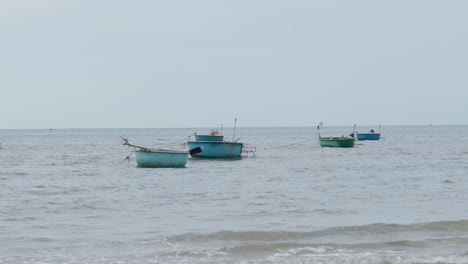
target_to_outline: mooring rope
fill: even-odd
[[[184,139],[174,142],[161,146],[163,147],[167,147],[175,145],[179,145],[183,142],[188,140],[186,139],[189,138],[195,134],[193,134],[189,136],[184,138]]]
[[[186,141],[191,137],[197,134],[195,133],[194,133],[190,135],[183,138],[183,139],[176,141],[174,141],[174,142],[163,145],[162,144],[160,148],[171,147],[169,146],[180,145],[184,145],[180,143],[182,143],[182,142]]]
[[[302,144],[302,143],[314,140],[318,140],[315,138],[311,139],[309,139],[298,142],[293,143],[286,145],[275,147],[265,149],[263,150],[267,150],[276,149],[283,148],[295,145]]]
[[[131,155],[135,152],[133,151],[131,151],[130,154],[127,155],[126,158],[125,158],[121,161],[115,164],[111,164],[112,166],[116,166],[121,164],[122,163],[126,161],[130,161],[130,159]]]

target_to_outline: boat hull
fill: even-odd
[[[185,167],[188,159],[188,152],[184,151],[159,150],[152,150],[148,151],[138,150],[134,152],[136,153],[135,159],[139,167],[152,168],[176,168]]]
[[[205,141],[188,141],[187,143],[189,150],[193,149],[197,147],[201,147],[202,151],[198,153],[190,155],[193,157],[200,158],[240,158],[242,151],[243,147],[243,143],[231,142],[206,141]]]
[[[354,139],[354,138],[333,137],[328,137],[330,138],[320,138],[320,143],[321,147],[330,147],[349,148],[354,147],[355,140]]]
[[[380,133],[357,133],[357,139],[361,141],[366,140],[379,140],[380,138]]]

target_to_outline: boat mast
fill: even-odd
[[[237,118],[235,118],[235,121],[233,133],[232,141],[234,141],[235,136],[235,132],[236,128]]]
[[[320,127],[324,126],[322,125],[324,124],[320,121],[317,127],[319,138],[320,139],[321,138],[320,133]]]

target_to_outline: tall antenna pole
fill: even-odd
[[[236,128],[237,118],[235,118],[235,121],[233,133],[232,141],[234,141],[235,136],[235,132]]]

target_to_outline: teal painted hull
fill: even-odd
[[[320,143],[321,147],[330,147],[349,148],[354,147],[355,140],[354,138],[338,137],[322,137],[318,140],[320,140]]]
[[[188,159],[188,152],[184,151],[162,150],[152,150],[148,151],[140,150],[135,151],[136,154],[135,159],[139,167],[154,168],[173,167],[171,168],[185,167]]]
[[[366,140],[379,140],[380,138],[380,133],[357,133],[357,139],[361,141]]]
[[[187,144],[189,150],[193,149],[197,147],[202,147],[202,152],[191,155],[192,157],[201,158],[240,158],[242,153],[243,143],[232,142],[204,141],[188,141]]]

